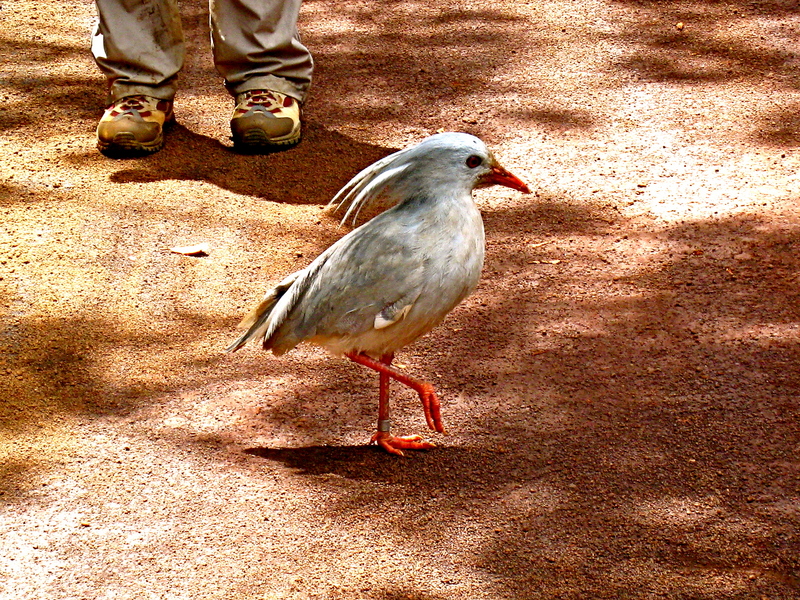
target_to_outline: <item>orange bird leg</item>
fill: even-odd
[[[419,381],[409,377],[390,366],[393,359],[393,353],[384,355],[377,361],[362,353],[347,353],[346,356],[357,363],[377,371],[380,376],[378,430],[371,439],[371,443],[376,443],[391,453],[403,456],[402,449],[427,449],[435,447],[433,444],[421,441],[421,436],[393,436],[389,433],[391,424],[389,417],[389,389],[390,379],[395,379],[417,391],[422,402],[426,420],[430,428],[440,432],[444,432],[441,420],[440,405],[432,386],[428,383]]]

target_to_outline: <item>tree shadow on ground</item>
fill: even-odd
[[[550,200],[539,207],[522,203],[489,212],[488,285],[403,357],[415,374],[430,375],[443,394],[445,418],[453,431],[465,431],[469,440],[397,460],[369,447],[243,445],[242,431],[198,435],[191,424],[173,433],[148,433],[183,446],[218,440],[225,442],[222,461],[260,460],[287,468],[330,494],[322,510],[334,517],[360,518],[387,504],[402,507],[382,526],[400,535],[411,528],[434,549],[468,555],[504,597],[526,598],[557,577],[565,594],[610,598],[620,589],[648,589],[644,573],[676,591],[700,598],[792,597],[798,589],[796,490],[796,396],[800,350],[795,281],[800,234],[789,222],[777,227],[747,216],[666,227],[658,236],[666,250],[633,271],[593,246],[574,249],[553,274],[540,261],[542,249],[503,243],[521,231],[540,239],[590,239],[613,227],[603,220],[604,211]],[[213,340],[216,348],[236,318],[178,312],[161,316],[150,328],[84,320],[79,316],[22,321],[2,342],[11,370],[10,401],[3,403],[3,428],[11,432],[71,414],[87,419],[118,418],[148,422],[149,406],[191,392],[208,408],[237,410],[240,400],[230,395],[232,380],[256,389],[245,405],[262,405],[267,409],[230,427],[297,428],[295,418],[307,410],[336,435],[355,412],[336,412],[337,406],[372,377],[346,363],[312,356],[301,371],[297,362],[254,355],[234,360],[202,349],[187,355],[183,349],[200,340]],[[25,491],[26,464],[16,461],[2,487],[8,500]],[[381,492],[342,493],[350,481],[381,485]],[[173,376],[135,366],[143,352]],[[255,383],[267,377],[278,391],[260,399]],[[467,550],[442,522],[470,534]],[[121,352],[129,359],[109,370],[109,354]],[[604,300],[575,290],[601,285]],[[372,414],[374,400],[361,390],[363,406]],[[546,280],[547,287],[528,287],[535,280]]]
[[[800,147],[800,103],[796,102],[768,111],[762,116],[760,125],[754,137],[759,143],[786,148],[793,148]]]
[[[696,598],[792,597],[800,590],[797,513],[788,507],[797,502],[798,478],[796,450],[800,445],[796,427],[800,319],[795,282],[800,231],[796,226],[775,227],[752,217],[733,217],[666,227],[659,235],[666,251],[627,275],[613,275],[619,265],[591,251],[576,253],[548,283],[547,293],[529,292],[521,283],[543,268],[532,261],[536,251],[494,244],[486,265],[493,283],[402,358],[424,372],[433,373],[444,398],[444,415],[455,431],[468,427],[479,444],[446,446],[399,462],[370,448],[313,446],[247,449],[245,453],[284,465],[326,489],[340,489],[349,480],[391,485],[379,494],[336,495],[327,508],[331,515],[370,512],[376,505],[395,504],[402,508],[388,525],[401,532],[413,526],[422,539],[439,540],[441,520],[463,527],[467,517],[481,522],[479,564],[505,597],[526,598],[556,578],[563,582],[562,593],[576,597],[614,597],[621,590],[644,599],[650,582]],[[557,222],[572,224],[556,234],[557,239],[589,231],[597,216],[574,207],[546,207],[525,221],[525,211],[516,211],[520,229],[546,235]],[[574,293],[574,284],[588,275],[601,282],[606,300]],[[316,391],[297,390],[292,400],[313,403]],[[433,509],[439,517],[434,523],[423,518]],[[529,570],[519,571],[520,559],[529,561]],[[448,551],[465,551],[455,542]],[[601,272],[586,268],[599,263]],[[572,215],[560,221],[551,215]]]
[[[64,129],[67,121],[71,127],[73,121],[84,120],[92,120],[101,116],[94,103],[86,100],[92,98],[99,99],[102,95],[97,86],[97,81],[91,78],[59,77],[44,76],[37,78],[22,78],[4,82],[6,87],[10,87],[24,95],[23,99],[6,104],[0,111],[0,131],[11,131],[16,129],[34,127],[42,130],[42,123],[47,123],[47,131],[51,134]],[[35,94],[38,102],[30,102],[30,96]],[[61,123],[52,123],[54,115],[60,119]],[[54,107],[63,107],[54,111]]]
[[[775,39],[772,47],[764,38],[765,31],[758,26],[761,18],[776,20],[798,17],[800,10],[795,2],[743,1],[721,3],[696,0],[649,1],[645,0],[614,0],[614,4],[630,6],[633,10],[627,29],[623,30],[622,38],[638,47],[640,52],[621,63],[643,76],[654,80],[693,83],[705,83],[729,81],[733,77],[761,78],[768,72],[785,76],[787,84],[794,86],[800,79],[792,60],[794,56],[792,48]],[[788,34],[792,28],[788,23],[783,31]]]
[[[514,524],[487,544],[482,567],[497,576],[510,573],[509,555],[530,557],[531,571],[507,576],[500,587],[512,597],[527,597],[545,580],[573,572],[592,593],[604,598],[603,586],[630,590],[629,578],[646,564],[668,588],[700,598],[727,597],[748,598],[761,593],[789,599],[800,589],[796,511],[789,517],[785,507],[797,501],[798,471],[794,453],[800,442],[796,427],[796,394],[800,378],[791,366],[800,360],[800,321],[795,280],[800,232],[796,226],[780,229],[744,217],[668,227],[667,238],[695,248],[658,261],[625,278],[607,277],[604,302],[589,295],[575,298],[568,280],[586,277],[587,266],[600,257],[587,255],[549,281],[548,297],[524,294],[520,288],[483,294],[493,302],[486,310],[460,316],[457,337],[434,332],[433,346],[449,345],[451,350],[432,359],[430,368],[444,374],[482,369],[492,385],[482,425],[499,439],[513,439],[518,464],[558,464],[559,470],[541,479],[522,469],[505,517]],[[548,510],[531,501],[545,486],[553,497]],[[479,382],[465,388],[466,396],[488,398]],[[611,527],[615,533],[612,539],[594,535]],[[563,329],[560,319],[578,325],[577,329]],[[496,364],[497,355],[514,358]],[[624,293],[615,300],[615,287]],[[496,254],[489,261],[505,260]]]
[[[311,409],[315,416],[332,414],[369,377],[360,370],[312,356],[305,363],[249,357],[223,360],[200,342],[219,347],[238,317],[207,304],[195,313],[153,311],[130,323],[87,318],[79,311],[14,320],[1,340],[10,390],[2,408],[4,432],[51,432],[39,425],[77,414],[84,420],[123,417],[143,423],[137,433],[191,447],[202,430],[191,402],[186,403],[188,426],[168,435],[149,408],[187,392],[213,412],[219,397],[236,407],[232,381],[251,388],[270,376],[280,393],[245,398],[267,410],[227,426],[218,437],[233,447],[218,457],[227,469],[248,448],[247,460],[285,465],[313,486],[332,492],[318,509],[336,519],[372,519],[375,507],[390,506],[396,511],[379,525],[401,540],[410,530],[435,553],[463,556],[462,564],[476,566],[499,596],[514,598],[544,597],[558,586],[561,598],[648,597],[651,582],[665,582],[675,597],[711,598],[798,597],[798,447],[796,394],[798,389],[797,230],[754,219],[735,218],[664,227],[663,251],[649,263],[625,265],[635,253],[633,238],[618,256],[608,250],[610,239],[580,249],[568,239],[616,236],[603,211],[545,199],[541,207],[521,205],[487,211],[490,250],[485,284],[445,324],[409,351],[404,359],[417,374],[429,374],[443,393],[445,418],[469,439],[400,462],[368,448],[324,448],[302,435],[299,447],[254,445],[239,427],[300,429],[290,417]],[[503,238],[524,235],[565,244],[568,254],[511,243]],[[189,144],[224,160],[223,150],[209,139],[183,131]],[[21,490],[33,483],[28,463],[6,462]],[[186,168],[186,177],[203,179],[207,168],[199,157]],[[119,279],[126,274],[124,260],[99,258]],[[255,184],[227,180],[224,172],[213,175],[224,184],[257,193]],[[430,92],[429,98],[459,93],[459,85]],[[352,482],[395,484],[353,491]],[[163,268],[180,285],[185,283],[178,268]],[[148,288],[148,309],[162,307],[153,292]],[[299,181],[285,192],[306,199]],[[327,424],[335,436],[346,430],[329,417]],[[367,104],[355,114],[359,120],[372,114]],[[127,182],[148,179],[135,169]],[[543,263],[544,254],[561,262]]]
[[[11,131],[22,128],[35,128],[43,137],[74,128],[76,123],[97,118],[102,114],[98,109],[103,104],[104,86],[100,77],[65,74],[53,66],[72,66],[85,60],[88,49],[75,44],[26,40],[26,54],[18,53],[19,40],[6,38],[0,34],[0,52],[6,56],[14,56],[15,68],[6,72],[0,80],[0,88],[5,90],[0,111],[0,131]],[[52,69],[45,69],[42,65],[51,65]]]
[[[634,50],[625,57],[615,61],[614,66],[630,72],[645,81],[695,85],[724,84],[736,80],[758,85],[767,77],[781,86],[794,90],[800,89],[800,57],[797,52],[796,41],[800,26],[800,6],[790,0],[778,0],[719,2],[695,0],[615,0],[614,4],[626,7],[627,23],[619,37]],[[769,146],[796,146],[800,143],[796,105],[769,108],[762,114],[753,114],[753,141]]]

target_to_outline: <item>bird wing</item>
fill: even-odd
[[[413,306],[414,300],[407,298],[401,298],[401,299],[385,306],[375,317],[373,323],[374,329],[383,329],[401,320],[410,311]]]
[[[316,336],[331,337],[357,335],[371,329],[382,329],[402,319],[416,300],[424,281],[419,250],[403,223],[381,215],[343,237],[321,254],[306,268],[290,275],[268,292],[260,303],[241,321],[240,326],[249,328],[226,350],[232,353],[254,339],[262,339],[264,348],[282,354],[301,342]]]
[[[425,253],[419,246],[415,236],[403,219],[383,213],[341,239],[318,258],[319,263],[300,296],[269,340],[270,347],[279,355],[301,342],[308,339],[355,338],[371,330],[384,328],[404,318],[425,286]],[[299,281],[293,285],[299,288]]]

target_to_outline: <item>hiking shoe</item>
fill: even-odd
[[[237,150],[253,152],[279,150],[299,143],[301,136],[300,107],[298,101],[289,96],[271,90],[250,90],[236,95],[236,106],[230,123],[233,136],[234,146]]]
[[[134,95],[119,99],[107,108],[97,127],[97,146],[101,153],[112,157],[131,156],[153,153],[161,149],[164,144],[164,127],[174,121],[173,102],[144,95]]]

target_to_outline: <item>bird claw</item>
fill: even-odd
[[[440,403],[432,385],[426,382],[422,382],[418,391],[419,396],[422,403],[425,418],[429,428],[440,433],[446,433],[442,423]]]
[[[404,457],[405,455],[401,449],[422,450],[427,450],[437,447],[432,443],[422,441],[422,437],[418,435],[406,436],[392,436],[391,433],[378,431],[371,437],[370,444],[376,444],[380,446],[389,453]]]

